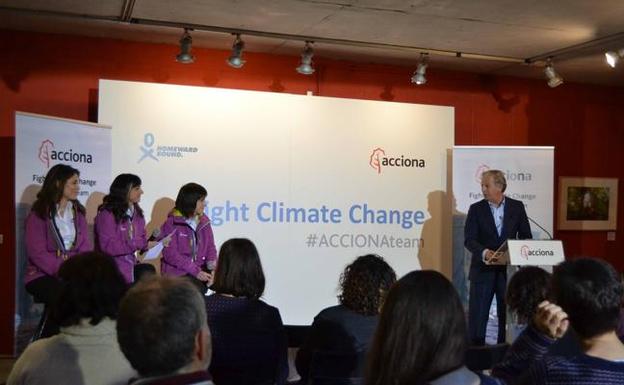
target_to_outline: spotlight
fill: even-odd
[[[558,75],[554,68],[552,61],[549,57],[547,61],[546,67],[544,68],[544,72],[547,79],[547,83],[549,87],[554,88],[564,83],[562,76]]]
[[[428,55],[424,53],[421,53],[419,63],[416,70],[411,78],[411,82],[415,84],[420,85],[426,84],[427,80],[425,75],[426,73],[426,69],[428,65]]]
[[[296,69],[297,72],[304,75],[310,75],[316,71],[313,67],[312,60],[314,53],[310,41],[306,41],[305,46],[301,54],[301,63]]]
[[[624,48],[617,51],[610,51],[605,53],[605,58],[609,66],[613,68],[615,68],[617,64],[622,57],[624,57]]]
[[[176,61],[180,63],[187,64],[193,63],[195,59],[191,53],[192,43],[192,38],[189,32],[189,29],[185,28],[182,36],[180,40],[180,53],[176,57]]]
[[[240,34],[236,34],[236,37],[234,42],[232,48],[231,56],[227,59],[227,63],[234,68],[242,68],[246,61],[242,59],[242,57],[244,46],[244,42],[240,39]]]

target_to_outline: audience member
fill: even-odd
[[[430,384],[434,385],[495,384],[501,383],[490,377],[475,373],[467,369],[464,364],[468,340],[464,310],[458,295],[451,283],[441,274],[435,271],[414,271],[401,278],[390,290],[382,308],[379,323],[369,353],[365,381],[366,385],[413,385]]]
[[[357,360],[368,348],[378,322],[378,315],[385,295],[396,280],[396,275],[392,268],[379,256],[369,254],[358,258],[346,267],[340,278],[340,286],[341,292],[338,297],[340,304],[324,309],[315,317],[308,337],[297,353],[296,362],[297,370],[301,377],[301,384],[307,384],[310,367],[314,355],[324,352],[330,352],[345,359],[333,364],[342,366],[341,371],[346,376],[359,366]]]
[[[595,259],[585,258],[564,262],[554,268],[552,283],[552,296],[554,303],[546,301],[540,304],[532,325],[526,329],[511,347],[502,363],[495,367],[493,374],[511,383],[528,384],[573,384],[577,385],[602,384],[624,384],[624,346],[617,337],[616,333],[624,289],[616,272],[608,263]],[[583,352],[572,357],[545,356],[549,347],[567,331],[569,325],[573,329],[580,340]]]
[[[216,383],[220,385],[273,384],[284,384],[288,375],[287,354],[287,341],[284,327],[278,309],[267,304],[259,299],[263,294],[265,286],[265,278],[257,249],[249,239],[230,239],[223,244],[220,250],[212,289],[216,292],[205,300],[209,325],[213,340],[213,357],[210,369]]]
[[[202,296],[189,281],[179,278],[166,278],[152,277],[140,281],[133,286],[121,302],[117,326],[118,338],[121,349],[141,378],[132,381],[130,385],[172,385],[179,384],[208,385],[213,384],[206,370],[210,361],[211,353],[210,333],[206,321],[206,315]]]
[[[67,384],[78,385],[83,384],[98,385],[125,384],[135,373],[119,348],[115,327],[119,303],[126,289],[125,281],[110,257],[96,252],[91,252],[72,257],[61,265],[58,275],[62,283],[59,299],[52,311],[51,317],[61,326],[59,334],[49,338],[36,341],[30,344],[15,364],[8,380],[8,385],[27,384],[33,385],[54,384]]]

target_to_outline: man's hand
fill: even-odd
[[[568,316],[561,307],[547,301],[544,301],[539,304],[535,315],[533,319],[534,326],[541,332],[554,339],[561,338],[566,332],[569,326]]]

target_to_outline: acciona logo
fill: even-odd
[[[38,159],[49,168],[51,161],[55,161],[79,163],[86,163],[90,164],[93,162],[93,158],[91,154],[77,152],[72,149],[56,149],[54,143],[49,139],[45,139],[40,144],[38,152]]]
[[[551,250],[534,249],[530,249],[528,245],[523,245],[520,250],[521,256],[528,260],[530,256],[531,257],[538,256],[554,256],[554,252]]]
[[[376,170],[378,174],[381,174],[382,168],[389,167],[419,168],[426,168],[426,160],[417,158],[410,156],[403,155],[391,156],[387,156],[385,152],[382,148],[375,148],[372,152],[369,158],[369,166]]]
[[[507,181],[512,181],[527,182],[532,180],[532,173],[525,171],[521,171],[501,170],[503,173]],[[481,184],[482,173],[491,169],[487,164],[480,164],[475,171],[474,177],[477,183]]]

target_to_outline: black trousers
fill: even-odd
[[[38,326],[34,339],[45,338],[59,333],[59,325],[50,317],[50,313],[54,307],[60,295],[62,286],[60,281],[54,277],[46,275],[32,281],[25,285],[26,291],[33,296],[35,302],[45,304],[44,312]]]
[[[505,271],[487,272],[487,277],[474,281],[470,281],[469,307],[468,324],[471,343],[474,345],[484,345],[485,341],[487,324],[489,316],[489,310],[494,296],[496,294],[498,322],[498,334],[497,339],[498,343],[505,343],[506,319],[505,291],[507,282]]]

